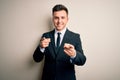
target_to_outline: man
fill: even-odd
[[[45,56],[44,68],[43,69],[42,80],[76,80],[75,73],[74,65],[84,65],[86,61],[86,58],[84,54],[83,53],[80,37],[80,35],[72,32],[67,29],[66,25],[68,21],[68,9],[63,5],[59,4],[54,6],[52,12],[53,17],[53,21],[55,28],[55,29],[49,32],[43,34],[42,38],[41,38],[39,46],[36,49],[33,55],[33,57],[36,62],[40,62],[43,58]]]

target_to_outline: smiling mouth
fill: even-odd
[[[64,25],[61,23],[56,24],[59,26],[60,25]]]
[[[63,24],[58,24],[58,26],[61,26]]]

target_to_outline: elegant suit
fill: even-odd
[[[54,36],[55,30],[45,33],[44,33],[42,37],[50,38],[51,40],[51,42],[50,42],[48,47],[46,48],[45,49],[44,53],[41,52],[39,47],[39,45],[36,49],[33,55],[33,57],[36,62],[40,62],[43,58],[45,54],[45,59],[43,71],[42,80],[76,80],[75,73],[74,64],[79,65],[84,65],[84,64],[86,60],[86,58],[84,54],[83,55],[83,51],[82,48],[79,34],[74,33],[70,31],[67,29],[64,36],[63,40],[60,47],[58,51],[56,51],[55,43],[54,38]],[[74,46],[76,50],[76,56],[73,60],[72,58],[72,62],[70,62],[71,57],[70,57],[66,54],[64,52],[64,47],[63,49],[64,43],[68,43],[74,45]]]

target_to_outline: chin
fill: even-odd
[[[61,31],[63,29],[57,29],[57,31]]]
[[[62,26],[58,26],[55,28],[59,31],[63,30],[64,28],[63,24]]]

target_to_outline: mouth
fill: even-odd
[[[62,26],[63,24],[62,23],[58,23],[57,26]]]

